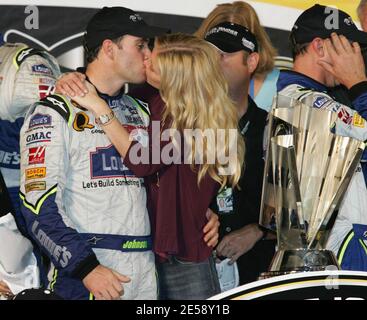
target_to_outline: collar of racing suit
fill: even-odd
[[[291,84],[297,84],[307,88],[311,88],[316,91],[328,93],[328,89],[326,86],[319,82],[305,75],[295,71],[291,70],[282,70],[280,73],[277,83],[277,90],[278,92],[282,90],[286,87]]]
[[[86,80],[90,82],[95,88],[98,94],[102,99],[109,100],[118,100],[122,97],[121,96],[125,94],[124,89],[123,87],[116,95],[112,96],[109,95],[101,92],[98,89],[92,82],[88,77],[86,74],[86,68],[84,67],[80,67],[75,71],[82,73],[86,76]]]

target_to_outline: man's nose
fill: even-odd
[[[151,55],[151,49],[150,51],[149,47],[146,46],[144,49],[144,60],[149,59],[150,59]]]
[[[151,65],[151,61],[150,57],[145,57],[144,60],[144,64],[146,68],[150,66]]]

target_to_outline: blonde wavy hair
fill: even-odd
[[[208,175],[223,186],[228,184],[234,187],[238,182],[241,175],[241,168],[243,163],[245,147],[243,140],[238,131],[238,119],[236,106],[229,97],[227,84],[219,64],[219,56],[215,48],[207,42],[192,35],[178,34],[158,36],[155,42],[155,50],[157,50],[157,63],[160,75],[160,94],[166,106],[162,121],[170,120],[170,128],[175,129],[182,133],[186,129],[198,129],[203,132],[208,129],[216,132],[216,147],[206,140],[201,144],[194,139],[190,143],[193,151],[190,155],[192,171],[198,164],[198,185],[207,173]],[[229,159],[229,165],[221,164],[220,157],[224,155],[230,155],[231,148],[236,148],[236,152],[233,158]],[[195,150],[202,150],[204,162],[195,164],[197,157]],[[228,170],[228,165],[232,167],[229,175],[221,175],[222,170]],[[218,138],[218,129],[225,133],[223,138]],[[230,131],[235,134],[235,139],[230,139]],[[206,161],[214,155],[215,162]]]
[[[200,38],[204,38],[206,33],[213,27],[218,24],[224,22],[232,22],[243,26],[249,29],[256,37],[259,47],[259,63],[254,75],[263,75],[271,71],[274,67],[274,59],[277,54],[277,50],[273,46],[265,30],[261,25],[257,14],[251,5],[243,1],[236,1],[232,3],[219,4],[214,10],[210,12],[206,19],[202,23],[198,30],[194,34]]]

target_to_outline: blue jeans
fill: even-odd
[[[220,293],[220,287],[217,274],[214,260],[212,256],[200,263],[184,261],[176,257],[171,256],[168,261],[156,263],[159,283],[159,300],[201,300],[206,299],[216,294]]]

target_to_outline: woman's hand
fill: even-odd
[[[72,98],[72,100],[76,102],[78,104],[86,109],[91,111],[97,116],[101,114],[106,113],[110,111],[110,109],[106,103],[102,98],[100,98],[95,88],[90,82],[86,81],[85,80],[85,84],[87,91],[88,89],[88,93],[81,95],[77,95]]]
[[[88,93],[88,91],[86,85],[86,77],[84,74],[77,72],[67,72],[69,73],[62,74],[62,76],[57,80],[56,85],[55,93],[60,93],[66,96],[73,97],[77,95],[82,96]]]
[[[217,245],[219,236],[219,228],[220,224],[218,215],[214,213],[211,209],[208,208],[206,214],[208,221],[203,230],[204,236],[204,240],[209,247],[214,247]]]

